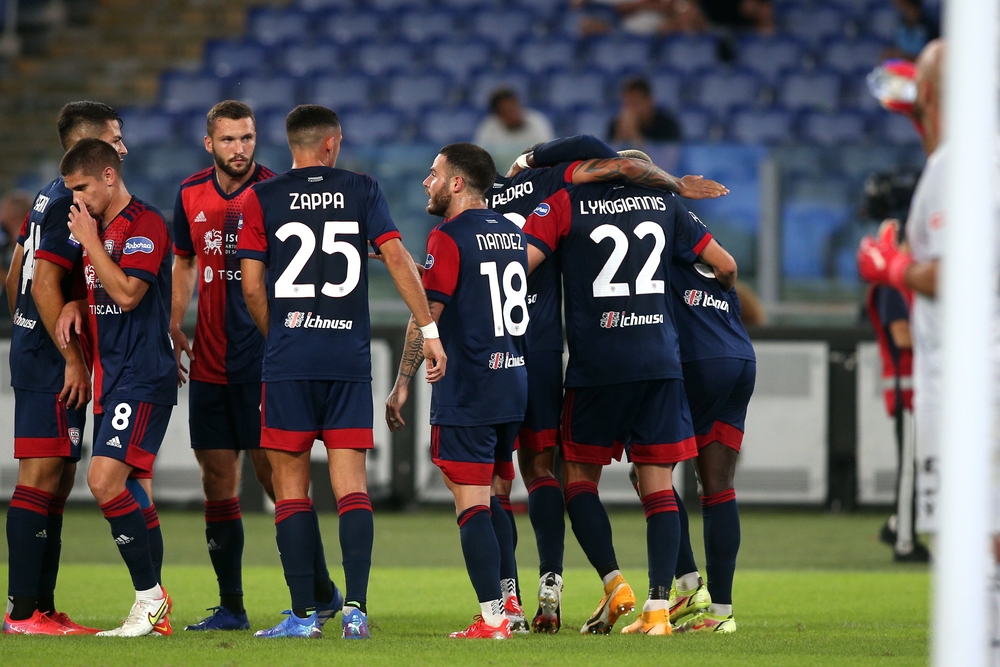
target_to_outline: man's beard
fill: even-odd
[[[436,216],[444,217],[447,210],[451,202],[451,193],[447,191],[440,191],[437,195],[431,196],[429,203],[426,209],[429,214]]]
[[[245,158],[244,166],[241,168],[229,164],[221,157],[213,153],[214,160],[217,167],[231,178],[241,178],[247,174],[253,164],[253,156],[239,156]]]

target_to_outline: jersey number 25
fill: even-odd
[[[296,283],[295,281],[315,251],[316,243],[315,234],[309,226],[300,222],[288,222],[279,227],[275,234],[282,243],[292,236],[296,236],[300,241],[300,247],[274,284],[275,298],[315,298],[315,285],[308,283]],[[361,268],[361,256],[356,247],[349,242],[335,240],[338,234],[347,235],[360,233],[358,221],[325,221],[322,244],[322,251],[327,254],[343,254],[347,260],[347,270],[345,280],[340,283],[325,282],[320,290],[322,294],[334,298],[344,297],[351,293],[359,283]]]

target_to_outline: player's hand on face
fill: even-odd
[[[397,383],[393,388],[386,400],[386,407],[385,418],[390,432],[401,430],[406,425],[401,415],[401,409],[408,399],[409,385],[405,384]]]
[[[699,175],[687,175],[679,179],[679,195],[685,198],[692,199],[706,199],[715,198],[729,194],[729,190],[722,184]]]
[[[68,302],[63,308],[56,323],[56,339],[59,345],[60,349],[67,349],[73,333],[78,336],[81,334],[83,317],[81,312],[74,302]]]
[[[435,383],[444,377],[446,371],[447,357],[439,338],[424,339],[423,351],[426,362],[426,375],[428,383]]]
[[[68,227],[73,236],[85,247],[92,246],[93,241],[99,240],[96,220],[91,216],[79,194],[74,194],[74,204],[70,208]]]
[[[66,404],[68,408],[74,409],[83,408],[91,400],[91,389],[90,374],[85,364],[81,361],[66,363],[64,378],[64,386],[58,399]]]
[[[185,333],[178,327],[170,327],[170,335],[172,340],[178,367],[178,387],[181,387],[187,380],[188,368],[183,365],[181,357],[182,352],[187,355],[189,361],[193,361],[194,357],[189,340]]]

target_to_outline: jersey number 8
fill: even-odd
[[[526,300],[527,294],[527,280],[523,265],[515,261],[508,264],[503,272],[503,294],[506,300],[501,304],[500,284],[498,277],[497,265],[495,261],[480,263],[480,273],[488,278],[495,336],[500,337],[504,336],[505,331],[513,336],[521,336],[526,332],[529,319]],[[513,311],[520,307],[522,315],[520,320],[515,322],[513,318]],[[519,286],[516,290],[513,285],[513,280],[515,276],[519,278]]]
[[[300,247],[274,284],[275,298],[315,298],[315,285],[294,282],[316,250],[316,236],[310,227],[300,222],[288,222],[279,227],[275,234],[278,239],[283,242],[293,235],[300,239]],[[338,298],[349,295],[359,283],[361,270],[361,256],[356,247],[349,242],[335,240],[338,234],[360,234],[359,223],[355,221],[325,221],[321,251],[331,255],[339,253],[347,258],[347,271],[344,281],[336,284],[325,282],[321,288],[321,293],[329,297]]]

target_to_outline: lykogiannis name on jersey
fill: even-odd
[[[684,301],[686,305],[693,307],[699,306],[706,307],[712,307],[725,312],[729,312],[729,303],[722,299],[717,299],[711,295],[701,290],[685,290],[684,295]]]
[[[660,196],[633,196],[610,200],[595,200],[579,201],[580,215],[605,215],[618,214],[635,210],[651,210],[666,211],[667,209],[664,198]]]

